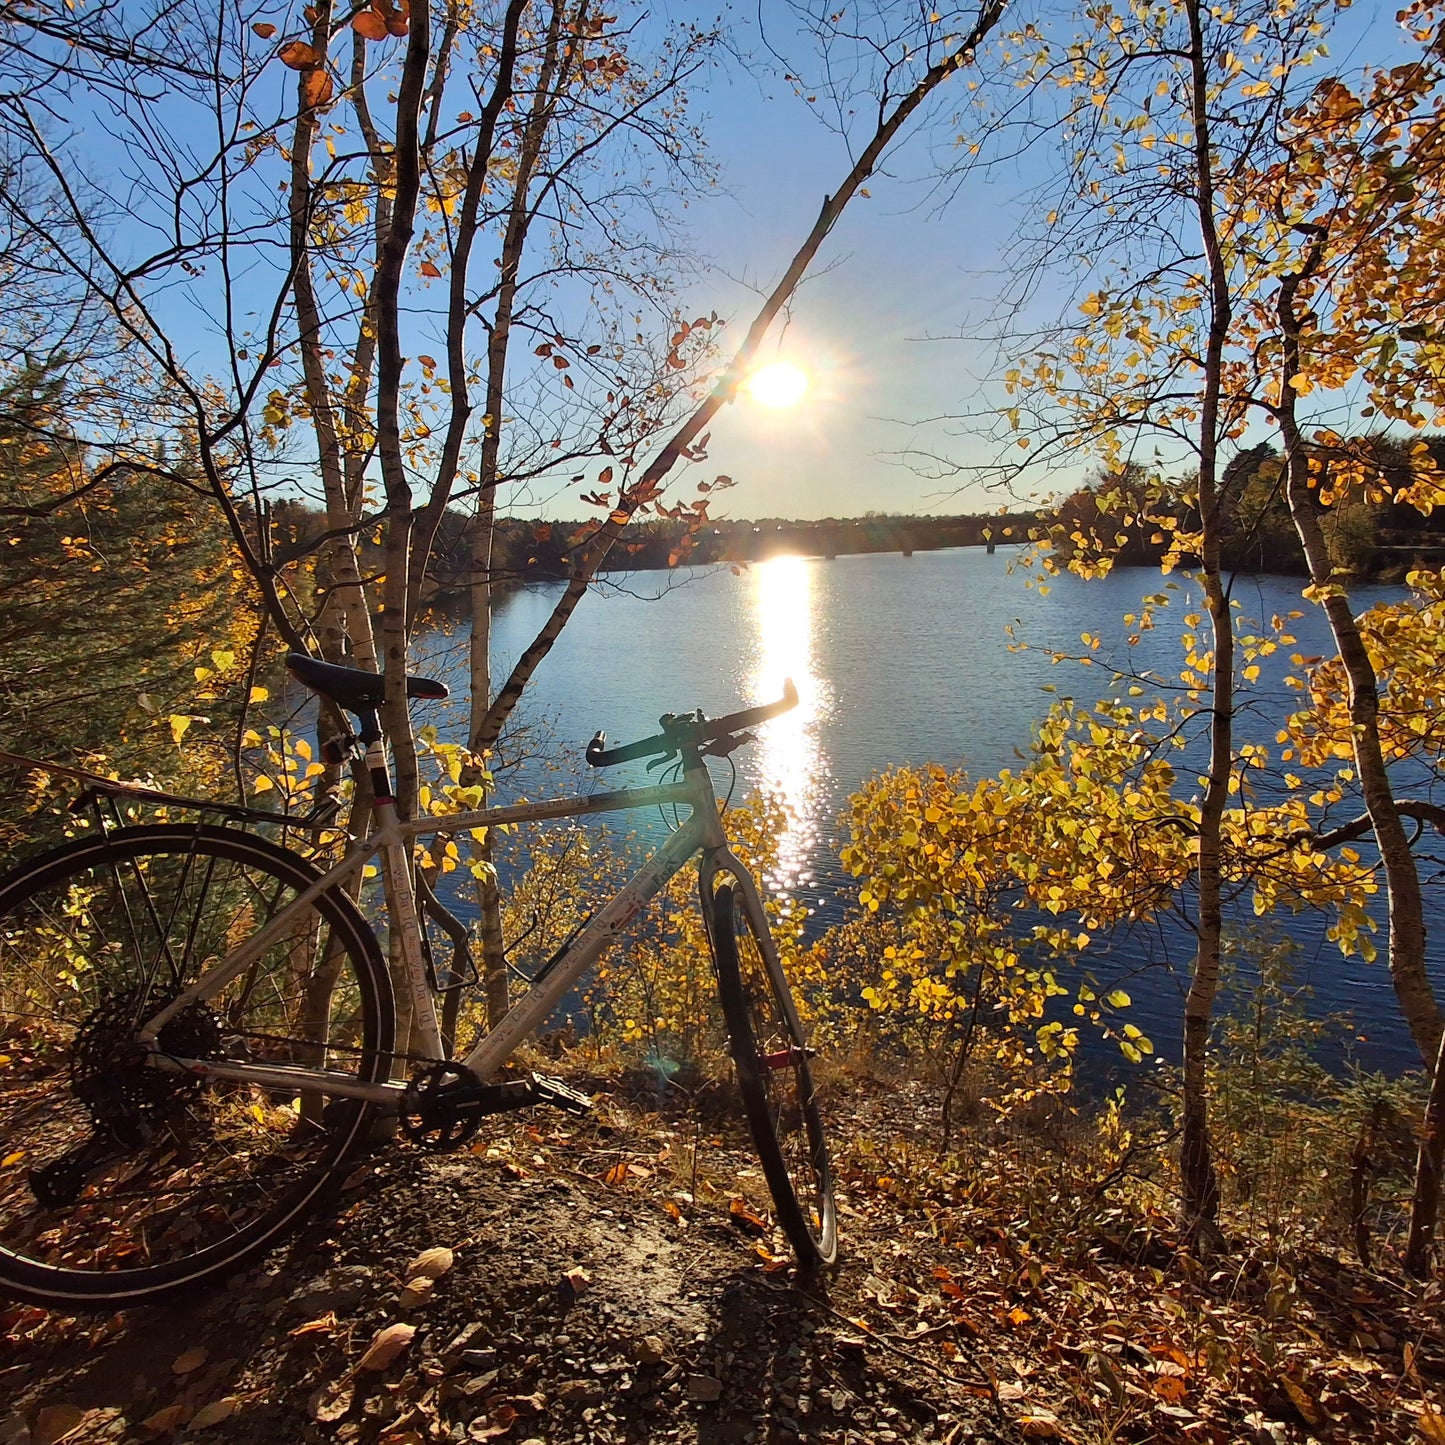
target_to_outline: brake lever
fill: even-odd
[[[726,757],[738,748],[756,740],[755,734],[747,732],[716,738],[706,745],[701,751],[704,756]]]
[[[677,748],[667,753],[657,756],[645,765],[646,771],[653,772],[675,761],[679,754]]]

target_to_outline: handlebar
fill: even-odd
[[[607,750],[605,733],[600,730],[588,744],[585,753],[586,762],[595,767],[605,767],[645,757],[673,755],[686,746],[698,746],[743,731],[788,711],[797,705],[798,693],[791,679],[785,679],[783,696],[780,700],[709,720],[699,712],[682,716],[666,715],[659,722],[663,730],[659,735]]]

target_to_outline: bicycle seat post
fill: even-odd
[[[355,713],[360,726],[358,736],[365,749],[365,764],[369,775],[374,804],[394,803],[384,734],[380,726],[377,708],[356,708]]]

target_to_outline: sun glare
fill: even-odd
[[[750,374],[746,383],[747,390],[756,401],[770,408],[783,409],[797,404],[808,388],[808,376],[797,366],[787,361],[779,361],[762,366]]]

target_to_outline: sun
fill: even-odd
[[[763,366],[751,372],[745,383],[746,389],[756,401],[770,408],[783,409],[797,404],[808,389],[809,381],[807,375],[797,366],[787,361],[778,361]]]

